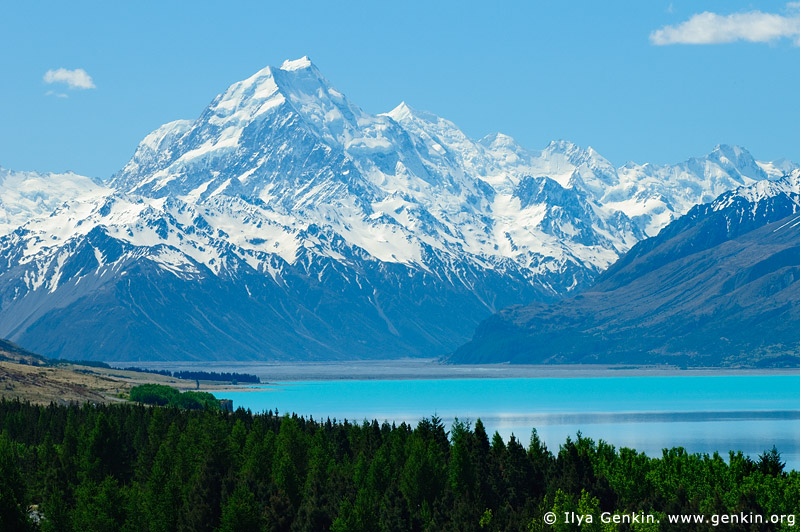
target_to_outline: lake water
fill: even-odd
[[[726,458],[729,450],[740,450],[753,457],[776,445],[788,467],[800,470],[800,375],[724,375],[720,376],[652,376],[577,378],[487,378],[396,380],[340,380],[280,382],[268,385],[267,389],[216,393],[217,397],[233,399],[235,407],[249,408],[255,412],[270,410],[324,419],[373,420],[415,424],[423,417],[437,415],[449,424],[455,418],[473,421],[480,417],[490,434],[496,430],[506,439],[513,433],[527,446],[533,426],[552,450],[579,431],[596,440],[602,439],[618,447],[631,447],[653,456],[660,456],[663,448],[681,446],[692,452],[711,453],[718,450]]]

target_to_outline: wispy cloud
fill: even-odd
[[[48,70],[43,77],[43,81],[48,84],[59,83],[65,83],[71,89],[94,89],[96,87],[90,75],[84,70],[80,68],[72,70],[61,68]]]
[[[793,39],[795,45],[800,46],[800,2],[789,2],[787,6],[787,14],[765,13],[758,10],[727,15],[722,15],[710,12],[695,14],[686,21],[674,26],[665,26],[650,33],[650,42],[655,45],[690,44],[717,44],[744,41],[764,43],[786,38]]]
[[[68,98],[68,95],[65,93],[58,92],[51,90],[50,90],[45,93],[46,96],[51,96],[59,98]]]

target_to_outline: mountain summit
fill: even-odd
[[[479,321],[507,305],[552,300],[586,285],[631,247],[719,189],[774,178],[778,168],[794,168],[789,162],[758,163],[738,148],[671,167],[627,165],[619,170],[593,150],[558,140],[541,151],[528,151],[502,133],[474,141],[448,120],[403,104],[386,114],[371,115],[346,99],[306,57],[262,70],[222,91],[194,120],[171,121],[143,138],[130,161],[105,185],[69,194],[61,203],[26,204],[25,212],[8,225],[0,242],[0,335],[49,356],[117,360],[160,359],[312,359],[442,355],[467,340]]]

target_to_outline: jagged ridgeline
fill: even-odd
[[[82,531],[109,530],[178,530],[240,532],[269,530],[365,532],[412,531],[550,530],[543,522],[546,512],[556,512],[561,530],[575,529],[563,523],[565,512],[590,516],[599,531],[603,511],[607,516],[651,516],[662,524],[603,526],[603,530],[674,530],[666,515],[722,514],[795,517],[800,491],[800,478],[796,471],[786,472],[778,450],[766,451],[754,460],[732,451],[729,456],[689,454],[681,448],[668,449],[658,459],[579,436],[566,442],[553,454],[535,434],[524,443],[513,437],[506,443],[499,435],[489,438],[482,424],[455,423],[448,433],[437,418],[424,419],[415,427],[372,423],[319,422],[294,416],[253,415],[240,409],[229,415],[216,410],[192,410],[128,405],[40,406],[0,400],[0,523],[4,530],[28,530],[33,519],[45,530]],[[768,525],[752,530],[774,530]]]
[[[553,300],[588,285],[624,252],[694,206],[734,187],[776,178],[795,167],[786,161],[758,162],[744,149],[721,145],[707,156],[672,166],[627,164],[617,169],[596,152],[564,141],[553,142],[541,151],[528,151],[501,133],[473,141],[449,121],[403,104],[386,114],[369,115],[335,89],[307,58],[264,69],[222,91],[196,119],[170,122],[144,137],[127,166],[103,184],[74,174],[46,175],[0,170],[0,335],[52,358],[117,360],[308,359],[442,356],[467,341],[480,321],[508,305]]]

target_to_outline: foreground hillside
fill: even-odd
[[[195,380],[188,381],[157,374],[111,368],[104,364],[97,364],[86,361],[73,363],[62,360],[51,360],[21,348],[15,344],[6,340],[0,339],[0,398],[7,400],[20,400],[35,404],[102,403],[117,403],[126,402],[130,390],[137,385],[156,383],[180,389],[195,388]],[[203,387],[211,391],[219,386],[204,382]]]
[[[746,187],[724,194],[711,203],[696,207],[663,230],[658,236],[641,242],[598,278],[597,284],[580,294],[552,304],[538,304],[506,310],[481,324],[472,341],[458,350],[449,360],[461,363],[489,362],[540,363],[590,362],[611,363],[659,363],[700,366],[747,366],[768,367],[797,366],[800,361],[800,172],[779,180]]]
[[[680,449],[666,450],[658,459],[580,437],[568,441],[555,453],[548,450],[533,433],[529,445],[488,436],[481,422],[454,425],[449,435],[435,418],[422,420],[416,427],[310,421],[303,418],[244,412],[186,411],[128,405],[100,406],[34,406],[0,401],[0,528],[11,531],[30,529],[26,507],[35,505],[30,514],[47,530],[91,532],[108,530],[166,532],[178,530],[234,532],[278,531],[397,532],[432,530],[452,532],[558,530],[577,530],[576,524],[564,524],[565,511],[594,516],[590,530],[716,530],[711,524],[669,525],[669,515],[741,514],[769,519],[771,515],[794,516],[800,496],[800,477],[796,471],[785,473],[778,452],[766,452],[755,461],[734,452],[728,457],[691,455]],[[602,515],[652,516],[645,524],[599,526]],[[555,512],[559,522],[552,528],[542,522],[546,512]],[[755,528],[732,528],[764,531],[783,529],[768,522]]]

